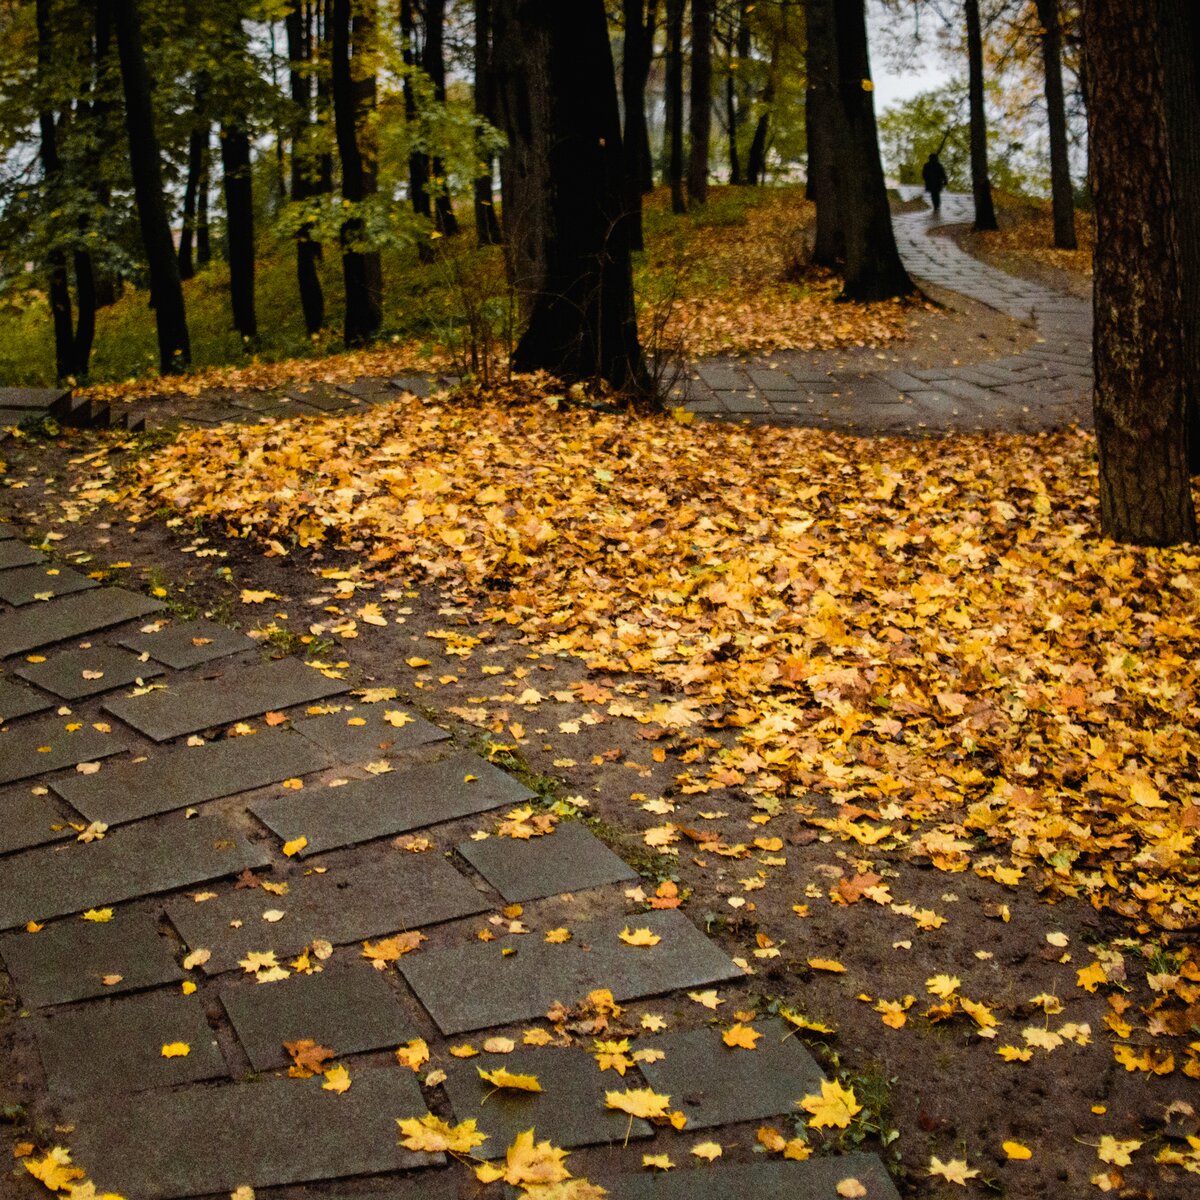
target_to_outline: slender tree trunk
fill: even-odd
[[[87,376],[95,333],[95,319],[97,308],[97,289],[93,262],[91,256],[85,250],[77,249],[73,254],[74,263],[78,317],[74,338],[74,363],[78,376]]]
[[[183,213],[178,254],[181,279],[187,280],[194,276],[193,245],[195,229],[197,198],[200,180],[207,154],[209,138],[209,119],[206,113],[208,80],[206,75],[202,73],[197,77],[193,110],[194,123],[189,136],[188,166],[183,205]]]
[[[498,0],[494,10],[498,107],[509,142],[505,154],[505,221],[520,217],[522,228],[505,230],[516,284],[525,292],[531,319],[513,354],[516,370],[547,370],[567,380],[599,379],[619,390],[644,394],[648,385],[636,328],[619,113],[603,0],[580,0],[568,6],[556,0]]]
[[[196,233],[196,264],[201,268],[210,265],[212,256],[209,216],[210,168],[210,157],[206,147],[199,176],[197,192]]]
[[[765,181],[765,172],[767,140],[769,129],[770,107],[774,98],[774,84],[771,80],[764,91],[763,96],[764,108],[758,118],[748,151],[746,181],[750,186],[757,186]]]
[[[297,3],[286,15],[289,64],[289,84],[293,110],[291,146],[291,189],[293,202],[302,203],[316,194],[314,174],[316,169],[304,141],[311,125],[312,107],[312,83],[308,69],[313,59],[313,7],[305,1]],[[307,332],[311,336],[319,332],[324,323],[324,297],[317,266],[322,254],[321,244],[312,238],[313,221],[305,221],[296,233],[296,260],[298,289]]]
[[[1059,0],[1037,0],[1038,19],[1042,30],[1041,36],[1044,74],[1044,87],[1047,105],[1050,154],[1053,225],[1055,246],[1062,249],[1076,249],[1075,214],[1068,153],[1067,131],[1061,60],[1061,36]]]
[[[254,238],[250,138],[244,114],[235,114],[229,121],[222,124],[220,135],[226,217],[227,254],[230,270],[230,292],[233,326],[244,338],[251,339],[257,336],[254,287],[255,281]]]
[[[725,98],[728,134],[728,147],[731,185],[740,185],[742,181],[738,141],[739,115],[736,99],[736,90],[733,72],[729,71],[725,81]]]
[[[836,148],[843,135],[839,128],[840,108],[836,74],[836,46],[833,33],[832,12],[829,0],[809,0],[807,7],[807,108],[811,116],[808,149],[808,189],[816,210],[814,237],[811,259],[815,265],[834,268],[845,260],[845,242],[839,198]]]
[[[712,103],[712,52],[713,0],[692,0],[692,30],[691,87],[689,117],[690,151],[687,183],[689,203],[703,204],[707,201]]]
[[[742,169],[739,139],[745,111],[747,107],[746,69],[751,59],[753,49],[751,28],[747,16],[753,5],[751,0],[738,0],[738,21],[735,40],[736,52],[736,74],[731,70],[727,91],[727,102],[730,112],[729,149],[731,172],[731,184],[743,184],[747,180]]]
[[[433,220],[433,212],[429,189],[430,159],[419,142],[419,123],[414,90],[410,72],[406,73],[403,83],[403,95],[406,121],[412,145],[408,158],[410,202],[415,214]],[[414,68],[423,56],[418,50],[413,0],[400,0],[400,27],[403,46],[403,60],[407,67]],[[422,262],[433,261],[432,245],[424,237],[418,241],[418,254]]]
[[[1197,539],[1186,452],[1187,354],[1184,343],[1179,238],[1172,188],[1171,142],[1165,94],[1162,31],[1158,4],[1134,5],[1118,0],[1088,0],[1082,11],[1087,62],[1090,166],[1096,225],[1094,285],[1094,407],[1098,451],[1102,534],[1120,542],[1165,545]]]
[[[843,299],[865,301],[885,299],[910,293],[914,289],[896,249],[878,144],[872,89],[863,86],[871,77],[863,0],[831,3],[840,105],[837,174],[846,244]]]
[[[423,68],[433,83],[435,101],[441,105],[445,100],[444,27],[446,0],[425,0],[425,37],[423,57]],[[434,186],[434,226],[440,233],[449,236],[458,232],[458,226],[447,184],[445,165],[438,156],[431,158],[431,182]]]
[[[666,108],[667,168],[666,177],[671,190],[672,211],[677,214],[687,211],[683,188],[683,58],[682,43],[685,0],[666,0],[665,104]]]
[[[474,102],[476,115],[491,126],[495,124],[493,89],[491,77],[491,0],[474,0],[475,27],[474,32]],[[493,189],[493,155],[490,148],[480,152],[480,172],[474,182],[474,211],[477,241],[482,245],[500,244],[501,234],[495,208]]]
[[[632,249],[644,249],[642,214],[642,195],[653,187],[651,154],[645,108],[645,93],[651,61],[653,33],[658,0],[623,0],[624,35],[621,78],[624,119],[623,141],[627,190],[626,204],[631,217]]]
[[[970,156],[975,212],[974,230],[994,230],[998,228],[994,209],[988,172],[986,115],[984,91],[982,37],[979,6],[979,0],[965,0],[969,76]]]
[[[93,147],[89,160],[92,178],[91,189],[97,211],[106,211],[111,201],[110,189],[99,167],[107,156],[118,152],[119,134],[113,121],[113,104],[109,97],[112,41],[110,12],[105,4],[99,3],[92,7],[94,18],[93,71],[94,88],[91,106],[91,116],[94,130]],[[115,303],[117,293],[117,280],[111,272],[103,271],[97,276],[93,268],[93,299],[95,310]],[[86,374],[88,364],[85,357],[82,365]],[[88,358],[91,347],[89,341]]]
[[[180,371],[190,363],[190,346],[181,283],[162,182],[160,156],[153,116],[151,85],[145,57],[137,0],[102,0],[109,5],[121,68],[132,177],[155,314],[161,367],[163,374]]]

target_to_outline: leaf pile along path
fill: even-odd
[[[859,845],[902,846],[947,872],[969,870],[1014,887],[1023,879],[1052,898],[1067,893],[1174,930],[1200,923],[1195,834],[1200,826],[1198,657],[1200,554],[1119,547],[1096,537],[1094,441],[1082,433],[863,442],[818,431],[700,425],[664,418],[557,411],[546,395],[507,402],[399,402],[350,417],[192,432],[136,465],[121,502],[143,518],[167,505],[284,555],[295,545],[364,550],[380,572],[472,589],[489,599],[491,617],[602,670],[650,675],[682,696],[672,704],[621,705],[621,713],[680,732],[687,742],[676,783],[685,795],[742,786],[767,813],[793,802],[809,822]],[[801,802],[810,789],[833,795],[832,811]],[[655,845],[667,848],[688,830],[666,825]]]

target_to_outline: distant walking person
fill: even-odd
[[[922,173],[925,189],[930,195],[934,213],[940,212],[940,204],[941,194],[947,183],[947,176],[936,151],[930,154],[922,169]]]

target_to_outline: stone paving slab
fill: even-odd
[[[89,844],[37,848],[0,861],[0,929],[116,903],[238,873],[246,867],[262,867],[271,857],[266,847],[245,842],[228,823],[214,816],[132,825]]]
[[[249,809],[284,842],[306,836],[307,844],[299,854],[306,856],[530,800],[535,794],[514,778],[471,753],[457,753],[435,763],[419,764],[351,783],[332,791],[325,789],[288,794],[258,802]]]
[[[583,921],[572,928],[573,941],[557,946],[525,938],[518,944],[476,942],[401,958],[399,968],[441,1031],[449,1035],[540,1017],[556,1001],[574,1005],[594,988],[609,988],[617,1001],[660,994],[680,988],[693,988],[743,976],[743,972],[678,910]],[[620,930],[648,927],[663,939],[654,947],[631,947],[619,941]],[[518,953],[504,958],[503,949],[515,949]]]
[[[666,1058],[640,1066],[650,1086],[657,1092],[671,1094],[672,1105],[688,1115],[687,1129],[698,1129],[797,1113],[796,1101],[818,1090],[824,1074],[807,1050],[780,1020],[754,1023],[753,1027],[763,1034],[753,1051],[724,1046],[720,1030],[712,1027],[666,1034],[644,1043],[664,1050]]]
[[[202,730],[229,724],[267,712],[322,699],[346,690],[343,682],[331,680],[296,658],[285,658],[226,673],[215,679],[194,680],[142,696],[106,701],[105,709],[155,741],[163,741]]]
[[[378,861],[291,880],[287,895],[275,898],[259,889],[232,890],[199,905],[186,897],[168,904],[167,915],[189,949],[208,948],[212,956],[202,967],[211,976],[238,967],[238,960],[254,950],[273,949],[279,957],[294,955],[319,937],[337,945],[434,924],[485,911],[490,905],[474,886],[441,856],[396,854]],[[275,924],[263,923],[262,912],[275,908],[284,909],[285,917]]]
[[[51,782],[53,789],[91,820],[101,820],[110,826],[248,791],[291,777],[306,775],[327,765],[328,759],[322,750],[287,729],[234,738],[226,738],[197,747],[181,747],[141,762],[124,762],[106,765],[96,774],[65,776]]]
[[[581,821],[567,821],[559,824],[551,834],[525,841],[495,837],[480,841],[465,840],[455,848],[509,903],[577,891],[638,877],[637,873],[590,832]]]
[[[39,411],[48,409],[55,403],[70,394],[68,389],[59,388],[19,387],[1,387],[0,392],[0,408],[25,409]]]
[[[119,644],[139,654],[149,654],[152,659],[174,669],[182,670],[245,650],[255,649],[259,645],[255,640],[216,622],[200,619],[166,626],[157,632],[137,634],[120,640]]]
[[[12,605],[21,606],[98,587],[98,582],[69,568],[48,567],[42,564],[0,571],[0,600]]]
[[[874,1155],[851,1153],[814,1157],[802,1162],[780,1161],[749,1163],[720,1162],[698,1167],[683,1166],[667,1173],[616,1174],[599,1176],[591,1181],[606,1187],[615,1200],[839,1200],[838,1185],[845,1179],[856,1178],[864,1187],[863,1200],[899,1200],[899,1194],[880,1160]]]
[[[12,526],[8,524],[0,523],[0,541],[16,538],[19,532]]]
[[[0,725],[10,720],[44,711],[53,706],[54,700],[32,689],[15,683],[5,678],[0,678]]]
[[[582,1047],[529,1049],[525,1047],[506,1055],[481,1054],[464,1061],[455,1060],[448,1068],[445,1088],[457,1123],[474,1118],[478,1128],[490,1137],[475,1153],[485,1159],[501,1157],[520,1131],[535,1127],[537,1140],[549,1139],[554,1145],[567,1148],[614,1143],[651,1137],[654,1132],[646,1121],[635,1119],[631,1127],[628,1116],[605,1108],[605,1091],[640,1086],[635,1076],[627,1074],[624,1081],[613,1071],[599,1072],[595,1059]],[[488,1071],[502,1067],[516,1074],[535,1074],[543,1090],[539,1093],[498,1090],[479,1076],[478,1067]]]
[[[126,750],[129,746],[115,733],[104,733],[85,722],[79,729],[67,730],[66,725],[79,723],[75,717],[55,716],[0,729],[0,784],[13,782],[84,762],[95,761]]]
[[[63,699],[76,700],[164,675],[163,669],[154,663],[141,661],[139,657],[116,647],[98,645],[90,648],[63,652],[37,664],[23,664],[14,670],[16,674]],[[98,673],[101,678],[84,678],[85,671],[93,675]]]
[[[46,561],[46,556],[19,540],[13,539],[0,542],[0,571],[42,563]]]
[[[74,819],[65,806],[51,795],[36,795],[27,789],[16,788],[0,793],[0,855],[75,836],[75,830],[66,825],[67,819]],[[60,827],[57,832],[52,828],[54,824]]]
[[[232,1192],[237,1186],[264,1187],[415,1168],[445,1161],[441,1156],[417,1155],[398,1146],[396,1117],[422,1116],[427,1110],[414,1074],[393,1067],[355,1073],[351,1088],[342,1096],[322,1090],[320,1078],[301,1080],[288,1078],[133,1095],[118,1105],[100,1100],[69,1105],[66,1115],[77,1126],[71,1142],[75,1160],[84,1164],[99,1190],[113,1190],[137,1200],[154,1200]]]
[[[354,965],[339,967],[327,964],[324,970],[312,975],[294,974],[291,978],[263,986],[249,979],[221,989],[221,1000],[254,1070],[265,1071],[288,1065],[291,1061],[282,1044],[308,1038],[335,1051],[338,1056],[400,1045],[418,1034],[398,996],[381,973],[362,961]]]
[[[144,911],[117,912],[109,923],[94,923],[72,920],[58,922],[35,934],[20,932],[0,937],[0,954],[23,1005],[34,1008],[142,989],[183,979],[171,940],[159,933],[154,917]],[[104,984],[103,979],[120,976],[114,984]]]
[[[34,1030],[50,1090],[55,1096],[129,1093],[229,1076],[227,1068],[198,999],[172,990],[79,1005],[37,1017]],[[189,1054],[170,1058],[162,1056],[163,1045],[181,1041],[189,1046]]]
[[[297,722],[294,727],[298,733],[326,750],[332,756],[346,763],[363,763],[379,760],[416,747],[448,739],[449,733],[418,716],[385,704],[346,706],[340,712],[313,717]],[[400,711],[408,721],[398,727],[387,721],[384,713]]]
[[[60,598],[37,606],[0,615],[0,658],[27,652],[68,639],[82,636],[147,615],[163,608],[161,602],[120,588],[103,587]]]

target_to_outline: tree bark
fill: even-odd
[[[832,2],[834,44],[837,63],[840,143],[836,168],[844,225],[846,259],[842,299],[863,301],[879,300],[906,294],[914,290],[897,252],[879,151],[872,90],[863,85],[871,78],[863,0]]]
[[[566,380],[601,380],[619,391],[644,395],[649,385],[637,336],[619,114],[603,0],[581,0],[566,6],[559,0],[499,0],[494,10],[498,109],[506,134],[504,216],[514,282],[523,294],[530,321],[514,352],[513,365],[518,371],[547,370]]]
[[[227,256],[230,270],[230,292],[233,326],[246,340],[257,337],[255,302],[255,255],[250,142],[247,118],[244,113],[234,113],[228,121],[222,123],[220,134],[226,219]]]
[[[965,0],[969,78],[968,84],[969,100],[970,156],[975,215],[974,229],[978,231],[998,229],[994,208],[988,171],[986,114],[984,92],[982,39],[979,5],[979,0]]]
[[[137,0],[100,0],[109,6],[121,69],[131,170],[142,239],[148,265],[151,294],[153,298],[161,369],[164,374],[178,372],[190,363],[190,346],[181,283],[162,182],[160,156],[153,115],[150,80],[145,57]]]
[[[491,0],[474,0],[474,101],[476,116],[490,125],[495,125],[495,118],[491,72]],[[474,211],[477,241],[482,245],[500,244],[501,234],[495,208],[493,189],[493,155],[490,149],[480,151],[480,171],[474,182]]]
[[[203,157],[197,189],[196,234],[196,267],[204,267],[210,265],[212,256],[209,217],[210,157],[207,151]]]
[[[746,181],[750,186],[757,186],[765,181],[765,171],[771,108],[775,94],[777,61],[780,48],[780,38],[778,34],[774,39],[768,66],[767,81],[761,97],[763,108],[756,123],[747,156]]]
[[[807,185],[816,213],[811,261],[816,265],[831,268],[838,266],[845,259],[845,241],[840,209],[835,149],[843,135],[839,129],[840,109],[836,75],[836,47],[833,34],[832,12],[829,0],[809,0],[806,11],[807,27],[806,67],[807,71],[806,102],[811,117],[809,128]]]
[[[417,141],[418,119],[414,90],[410,73],[406,72],[403,83],[403,95],[406,121],[413,144],[408,157],[410,203],[415,214],[427,218],[432,222],[433,212],[429,191],[430,159]],[[415,69],[421,56],[417,46],[415,17],[413,0],[400,0],[400,26],[405,66]],[[423,237],[418,242],[419,258],[424,262],[432,261],[433,251],[429,241]]]
[[[74,363],[78,377],[87,376],[95,333],[95,319],[97,308],[97,287],[93,262],[90,253],[78,248],[73,255],[76,284],[76,294],[78,315],[74,338]]]
[[[666,114],[666,179],[671,191],[672,211],[677,214],[687,211],[683,190],[683,64],[682,41],[685,0],[666,0],[665,102]]]
[[[425,38],[423,52],[423,68],[433,84],[435,102],[442,104],[445,100],[444,30],[446,0],[425,0]],[[449,236],[458,232],[458,223],[447,186],[445,164],[435,154],[430,161],[430,181],[434,188],[433,211],[435,228],[439,233]]]
[[[1157,3],[1134,5],[1117,0],[1088,0],[1083,9],[1084,48],[1087,61],[1090,167],[1096,225],[1094,285],[1094,407],[1099,463],[1101,532],[1116,541],[1165,546],[1197,539],[1185,444],[1186,356],[1182,318],[1179,238],[1172,190],[1171,149],[1166,110],[1161,29]]]
[[[712,103],[712,52],[713,0],[692,0],[692,28],[691,87],[689,117],[690,151],[687,183],[689,204],[703,204],[707,201]]]
[[[209,119],[206,112],[208,79],[204,73],[197,76],[193,109],[193,126],[189,136],[188,164],[183,205],[182,223],[178,253],[180,276],[184,281],[194,277],[193,243],[195,230],[198,187],[203,172],[209,144]]]
[[[623,0],[624,33],[621,78],[624,124],[623,142],[627,188],[626,203],[631,219],[631,245],[634,250],[644,249],[642,213],[642,196],[653,188],[652,162],[645,106],[645,93],[652,57],[654,28],[658,0]]]
[[[1050,154],[1053,226],[1055,247],[1076,250],[1075,212],[1068,153],[1067,130],[1061,60],[1061,33],[1059,0],[1037,0],[1037,11],[1041,32],[1045,94],[1047,105]]]
[[[285,23],[289,60],[289,87],[293,110],[291,145],[291,193],[294,202],[302,203],[318,193],[315,176],[318,165],[312,162],[304,143],[311,125],[312,109],[312,84],[309,68],[313,58],[314,38],[312,5],[305,0],[297,0],[287,14]],[[313,337],[324,325],[324,297],[317,266],[322,256],[322,247],[312,236],[313,223],[305,220],[296,233],[296,262],[298,290],[307,333]]]

